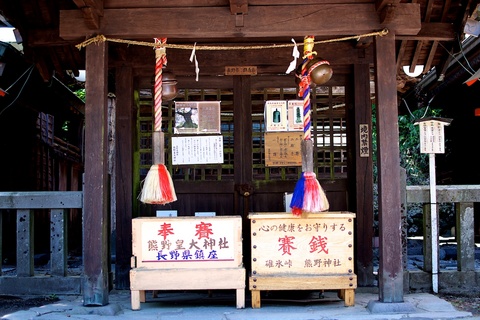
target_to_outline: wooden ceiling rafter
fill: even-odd
[[[42,59],[40,59],[35,62],[35,65],[39,73],[42,78],[46,82],[50,80],[52,75],[50,71],[51,70],[49,66],[47,65],[46,60]]]
[[[403,72],[402,58],[403,58],[405,53],[407,44],[407,40],[405,38],[404,40],[400,40],[400,45],[397,54],[397,58],[396,65],[397,73],[399,72]],[[411,0],[411,3],[415,3],[418,1],[416,0]]]
[[[412,73],[414,72],[418,64],[419,58],[422,51],[422,49],[426,43],[425,41],[421,40],[417,40],[416,46],[409,68],[409,72]],[[423,22],[427,23],[430,22],[434,0],[428,0],[427,5],[425,9],[425,13],[424,17]],[[428,72],[428,68],[427,70],[424,64],[423,67],[422,73],[424,74]]]
[[[449,42],[442,46],[446,53],[438,64],[436,73],[437,77],[437,81],[440,82],[444,80],[447,70],[451,63],[453,59],[453,54],[455,50],[460,48],[460,35],[456,33],[455,39],[456,41]],[[464,26],[466,20],[470,14],[472,7],[472,5],[478,3],[478,0],[463,0],[459,5],[461,13],[456,15],[456,20],[452,23],[457,26]],[[442,12],[442,17],[446,17],[447,13],[446,11]]]
[[[54,69],[55,70],[62,70],[63,68],[62,64],[57,54],[55,54],[55,52],[54,48],[50,47],[47,47],[48,52],[52,55],[52,61]]]
[[[403,58],[406,50],[407,40],[402,40],[400,43],[400,45],[397,54],[397,63],[396,61],[397,72],[401,71],[402,72],[401,70],[403,66],[402,65],[402,56]]]
[[[438,43],[440,42],[436,40],[432,40],[431,48],[424,67],[426,71],[427,70],[431,70],[432,66],[432,63],[438,48]],[[440,19],[441,23],[445,21],[447,17],[447,12],[448,12],[447,8],[450,8],[451,4],[451,0],[445,0],[445,4],[443,8],[442,15]]]
[[[433,41],[431,45],[431,48],[425,64],[425,70],[431,70],[432,66],[432,63],[435,56],[436,52],[438,48],[438,41]]]
[[[424,42],[421,40],[417,41],[416,42],[416,46],[414,52],[409,68],[409,72],[412,73],[413,73],[416,68],[417,67],[419,58],[422,50],[423,44]],[[422,73],[427,72],[424,70],[422,70]]]

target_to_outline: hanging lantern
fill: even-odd
[[[480,117],[480,108],[475,108],[474,112],[475,116]]]

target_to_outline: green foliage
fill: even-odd
[[[440,117],[441,110],[437,110],[428,108],[422,108],[414,111],[407,115],[400,115],[398,118],[399,140],[400,162],[401,167],[406,168],[407,178],[407,185],[423,185],[428,184],[429,164],[428,154],[424,154],[420,152],[420,141],[419,126],[414,124],[416,121],[426,117]],[[374,172],[374,181],[377,182],[377,150],[376,115],[375,105],[372,105],[372,140],[373,150]]]
[[[406,170],[407,176],[407,185],[424,185],[429,183],[429,163],[428,154],[422,153],[420,151],[420,137],[419,126],[414,124],[414,122],[425,117],[439,117],[441,110],[429,109],[422,108],[414,111],[407,115],[398,116],[399,133],[400,165]]]
[[[74,90],[74,94],[78,97],[84,102],[85,102],[85,89],[83,88],[81,89],[79,89],[75,91]]]

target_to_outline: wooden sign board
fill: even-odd
[[[301,143],[303,136],[303,132],[293,131],[291,132],[269,132],[265,133],[265,166],[270,167],[293,166],[302,166],[301,149]]]
[[[187,217],[144,217],[132,219],[133,254],[136,258],[136,268],[141,267],[155,269],[176,269],[219,268],[238,267],[242,265],[242,238],[241,231],[242,221],[240,216],[202,217],[185,216]]]
[[[355,306],[355,301],[354,291],[357,286],[357,280],[354,269],[353,245],[354,241],[353,228],[354,213],[348,212],[332,212],[305,214],[298,216],[287,213],[265,213],[257,212],[248,215],[251,222],[251,275],[249,279],[249,286],[252,296],[252,308],[259,308],[261,304],[261,291],[282,290],[338,290],[339,297],[344,300],[346,306]]]
[[[225,69],[225,75],[257,75],[257,67],[255,66],[226,66]]]
[[[257,277],[278,275],[314,275],[353,274],[354,267],[353,248],[354,214],[347,212],[329,212],[320,214],[310,214],[304,218],[285,213],[257,213],[248,215],[251,221],[252,271]]]
[[[370,155],[370,134],[369,125],[367,124],[359,124],[359,156],[362,157],[369,157]]]
[[[441,118],[436,118],[433,117],[429,118],[425,118],[415,122],[415,125],[419,125],[420,133],[420,152],[423,153],[435,154],[439,153],[441,154],[445,152],[445,145],[444,126],[450,125],[451,119]]]

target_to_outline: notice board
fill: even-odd
[[[218,268],[237,267],[242,264],[241,216],[203,217],[189,217],[144,217],[132,219],[133,241],[133,254],[136,258],[137,267],[160,269],[177,268]]]
[[[292,131],[293,132],[269,132],[265,133],[265,166],[270,167],[293,166],[302,166],[301,149],[301,143],[304,133]]]
[[[354,214],[349,212],[328,212],[320,214],[310,214],[306,217],[299,217],[284,213],[257,213],[248,215],[251,221],[252,269],[257,277],[266,276],[293,274],[312,275],[316,276],[330,274],[352,274],[354,268],[353,253],[353,239]]]

